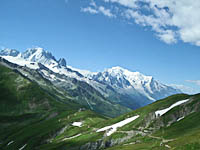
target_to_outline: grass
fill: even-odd
[[[160,142],[162,141],[148,137],[137,136],[133,138],[129,140],[129,141],[119,145],[120,146],[116,146],[109,148],[106,149],[110,150],[167,150],[167,149],[164,145],[160,145]]]
[[[155,139],[151,137],[143,136],[145,137],[136,136],[132,138],[127,142],[123,143],[118,146],[115,146],[107,149],[112,150],[116,150],[120,149],[127,150],[139,150],[143,149],[148,150],[154,150],[158,149],[159,150],[168,149],[168,148],[164,146],[167,145],[176,150],[196,150],[200,149],[200,109],[198,109],[197,108],[199,108],[200,96],[199,94],[191,96],[180,94],[182,95],[177,95],[166,98],[168,99],[161,100],[149,105],[137,110],[131,114],[135,115],[136,113],[141,114],[141,116],[153,111],[168,107],[177,101],[189,98],[191,99],[189,103],[184,104],[184,107],[180,106],[178,106],[171,110],[161,117],[161,120],[164,120],[166,124],[170,121],[170,116],[174,114],[182,111],[182,109],[193,110],[196,106],[196,112],[190,114],[183,119],[179,121],[172,124],[169,127],[165,126],[158,130],[152,135],[159,138],[161,138],[159,139]],[[129,124],[119,129],[122,130],[128,130],[126,131],[135,130],[136,126],[143,123],[142,119],[141,118],[134,122]],[[170,139],[175,139],[174,140],[166,142],[161,145],[159,144],[163,141],[161,139]],[[139,139],[140,143],[135,142]],[[156,122],[152,122],[153,125]]]

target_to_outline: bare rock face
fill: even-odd
[[[64,58],[60,58],[58,62],[60,66],[66,67],[67,64],[65,59]]]

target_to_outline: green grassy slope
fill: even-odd
[[[88,130],[87,126],[98,123],[105,119],[105,118],[94,113],[90,111],[84,110],[85,109],[80,110],[81,106],[69,100],[70,101],[64,103],[52,96],[41,88],[37,84],[22,76],[18,73],[4,66],[0,65],[0,92],[1,90],[0,99],[0,149],[18,149],[27,144],[24,149],[37,149],[42,145],[47,144],[52,139],[57,138],[58,140],[68,136],[72,136],[78,132],[84,132]],[[80,121],[84,122],[84,126],[82,128],[74,127],[71,125],[75,121]],[[66,135],[62,137],[61,134],[65,133]],[[9,141],[12,144],[8,145]],[[13,143],[10,141],[14,141]]]
[[[175,95],[159,101],[137,110],[129,114],[135,115],[136,114],[140,114],[141,117],[136,121],[129,124],[119,129],[121,131],[129,131],[133,130],[137,131],[146,130],[146,135],[142,136],[140,135],[134,136],[125,142],[111,148],[107,148],[110,150],[121,150],[119,149],[128,150],[139,150],[143,149],[148,150],[162,150],[166,149],[185,150],[196,150],[200,149],[200,94],[194,95],[192,96],[181,94]],[[187,103],[176,107],[171,110],[159,118],[152,120],[148,127],[142,128],[138,128],[143,126],[146,118],[142,116],[146,115],[149,117],[148,113],[155,112],[156,110],[160,110],[168,107],[178,101],[190,98],[190,101]],[[181,118],[178,115],[186,114],[186,111],[191,112],[179,121],[175,121],[169,125],[169,124],[174,118],[175,115],[177,118]],[[156,129],[155,127],[158,127],[158,122],[160,123],[160,127]]]
[[[72,102],[71,101],[68,105],[64,105],[56,100],[42,89],[35,83],[32,82],[13,71],[12,70],[0,65],[0,92],[1,90],[0,99],[0,113],[5,115],[12,114],[19,115],[25,113],[30,113],[34,112],[34,113],[46,111],[59,110],[59,111],[76,108],[76,109],[80,107],[76,104]]]
[[[147,106],[132,112],[113,119],[105,120],[91,126],[88,130],[83,132],[79,130],[76,134],[71,134],[69,137],[80,134],[81,132],[81,135],[75,138],[62,141],[63,137],[67,137],[65,133],[59,137],[55,138],[52,143],[49,143],[40,147],[40,149],[49,150],[53,149],[66,150],[64,149],[77,150],[81,148],[84,149],[96,149],[125,150],[139,150],[143,149],[148,150],[165,150],[173,148],[174,149],[195,150],[199,148],[200,141],[199,140],[199,131],[200,126],[199,122],[200,100],[200,95],[194,95],[192,96],[184,94],[178,94],[156,102]],[[134,121],[118,129],[115,133],[110,136],[105,136],[104,132],[96,133],[97,129],[113,124],[135,115],[140,115],[140,117]],[[168,112],[162,116],[157,118],[155,116],[155,111],[167,108],[178,101],[187,99],[191,99],[187,103],[183,104],[172,109]],[[181,117],[181,115],[186,115],[185,118],[177,122],[177,119]],[[176,115],[175,121],[168,125],[174,118]]]
[[[59,149],[63,147],[63,145],[66,150],[66,147],[72,147],[80,146],[83,142],[84,144],[84,140],[80,140],[79,139],[77,143],[69,143],[72,141],[67,140],[63,141],[63,139],[71,137],[81,133],[82,134],[84,134],[93,129],[91,128],[97,124],[97,123],[102,122],[105,118],[99,116],[90,111],[81,111],[83,112],[78,112],[74,113],[64,112],[59,115],[58,116],[48,120],[39,121],[31,124],[29,124],[18,130],[17,130],[8,136],[4,142],[3,146],[2,144],[2,149],[8,150],[11,149],[18,149],[24,145],[27,144],[26,148],[24,149],[45,149],[45,150],[54,148]],[[84,123],[83,124],[82,127],[78,127],[72,126],[72,123],[76,121],[80,121]],[[11,145],[7,145],[10,141],[14,141]],[[89,140],[87,136],[86,141]]]
[[[200,114],[198,111],[198,113],[194,113],[190,115],[184,119],[171,125],[170,127],[166,127],[162,128],[156,132],[152,135],[146,136],[136,136],[130,139],[126,142],[120,144],[120,145],[112,147],[113,148],[108,148],[108,150],[139,150],[143,149],[148,150],[163,150],[167,149],[182,150],[199,150],[200,148],[200,126],[199,122]]]

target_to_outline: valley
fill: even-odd
[[[131,73],[127,70],[117,67],[109,69],[102,73],[93,73],[89,75],[67,68],[65,60],[60,61],[54,60],[52,55],[42,50],[36,53],[37,55],[31,56],[31,60],[24,59],[22,64],[22,56],[14,50],[1,54],[0,63],[0,88],[1,92],[0,97],[0,148],[3,150],[9,150],[13,149],[26,150],[99,150],[105,149],[112,150],[116,150],[120,149],[127,150],[140,150],[138,149],[160,150],[166,149],[187,150],[200,149],[200,125],[199,121],[200,113],[200,94],[192,95],[182,94],[178,89],[174,89],[158,82],[148,76],[145,76],[139,73]],[[165,98],[155,99],[163,93],[167,88],[169,97],[166,92]],[[130,83],[135,80],[142,83]],[[144,87],[137,88],[136,84]]]

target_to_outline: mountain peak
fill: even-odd
[[[104,72],[108,72],[110,75],[115,76],[125,76],[125,77],[130,79],[131,80],[150,80],[154,77],[150,76],[147,76],[141,73],[136,71],[134,72],[131,71],[127,69],[123,68],[119,66],[115,66],[117,67],[113,67],[105,70]]]
[[[7,48],[0,51],[0,53],[1,56],[11,56],[15,57],[19,55],[20,53],[20,52],[14,49],[9,49]]]
[[[35,48],[30,48],[26,50],[23,54],[23,57],[27,59],[28,57],[29,59],[31,55],[32,56],[31,59],[34,55],[36,57],[40,57],[44,56],[47,57],[51,57],[52,59],[53,56],[50,52],[46,51],[42,48],[41,47],[37,47]]]
[[[123,68],[119,66],[114,66],[116,67],[109,68],[104,71],[105,72],[107,72],[114,75],[118,75],[123,74],[123,73],[128,71],[128,70]]]
[[[58,62],[59,65],[65,67],[66,67],[67,64],[65,59],[64,58],[60,58]]]
[[[115,67],[110,68],[113,70],[123,70],[125,69],[119,66],[115,66]]]
[[[115,67],[110,68],[110,70],[122,71],[126,71],[127,69],[124,68],[119,66],[115,66]]]
[[[22,59],[23,57],[24,59],[29,61],[36,62],[49,65],[54,64],[56,64],[56,60],[54,56],[49,52],[44,50],[44,49],[40,47],[35,47],[37,48],[30,48],[25,51],[22,55]]]

